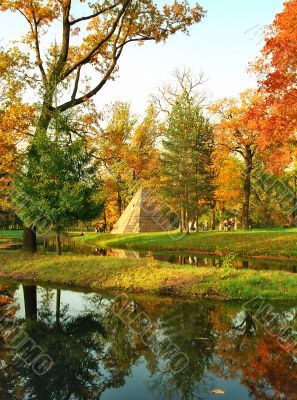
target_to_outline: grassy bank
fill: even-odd
[[[244,299],[261,296],[267,299],[292,299],[297,298],[297,274],[285,272],[225,269],[217,268],[200,268],[188,266],[175,266],[168,263],[158,262],[152,259],[121,259],[92,256],[63,256],[47,255],[25,256],[18,252],[0,251],[0,278],[61,285],[65,285],[84,288],[96,291],[101,290],[109,290],[172,296],[177,297],[205,297],[227,299]]]
[[[76,239],[82,244],[87,245],[139,250],[158,251],[204,252],[215,253],[235,253],[239,255],[256,256],[297,257],[297,228],[292,229],[258,230],[227,232],[195,232],[188,235],[182,235],[176,232],[172,233],[165,232],[159,233],[148,233],[128,235],[106,235],[89,233],[82,237]]]

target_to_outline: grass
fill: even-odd
[[[64,285],[96,291],[102,290],[141,293],[191,298],[204,297],[223,299],[247,299],[259,296],[268,299],[278,299],[285,300],[297,298],[297,275],[292,273],[280,271],[264,271],[211,268],[200,268],[188,266],[174,266],[168,263],[160,262],[150,258],[144,259],[121,259],[93,256],[71,255],[58,256],[52,255],[40,255],[28,256],[16,251],[0,251],[0,278],[5,279],[62,285]]]
[[[0,245],[1,243],[14,242],[19,240],[22,238],[23,232],[22,230],[0,230]]]
[[[246,231],[224,232],[213,231],[196,233],[195,231],[189,235],[183,235],[177,232],[148,233],[125,235],[114,235],[89,233],[82,237],[76,239],[80,244],[100,247],[110,247],[143,251],[172,251],[206,253],[234,253],[244,256],[256,256],[297,257],[297,228],[291,229],[252,230]]]

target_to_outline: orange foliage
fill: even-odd
[[[236,207],[238,208],[241,201],[242,195],[242,180],[241,167],[240,163],[235,157],[229,157],[225,159],[220,161],[220,168],[218,173],[214,180],[215,186],[216,184],[215,197],[220,205],[220,208],[226,208],[230,210]]]
[[[265,44],[262,50],[262,56],[258,58],[253,66],[253,70],[258,74],[260,89],[264,94],[266,102],[261,114],[262,120],[259,142],[262,147],[272,147],[279,150],[274,154],[273,161],[278,159],[279,164],[284,166],[289,162],[290,144],[296,140],[297,112],[297,88],[296,84],[297,78],[297,0],[289,0],[284,3],[284,9],[281,13],[277,14],[273,23],[268,29],[266,35]]]
[[[279,345],[278,340],[262,329],[258,326],[255,336],[249,336],[243,335],[243,332],[232,328],[237,312],[224,309],[222,313],[216,310],[211,313],[211,318],[214,328],[218,333],[216,345],[217,362],[211,367],[212,371],[226,379],[234,378],[238,377],[243,385],[247,386],[252,397],[260,400],[296,400],[296,384],[297,376],[296,363],[294,359],[294,353],[290,354],[284,351]]]

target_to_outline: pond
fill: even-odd
[[[158,400],[203,399],[250,400],[256,399],[297,400],[297,343],[293,333],[297,326],[297,303],[277,303],[265,304],[256,300],[245,304],[228,302],[196,301],[189,302],[164,298],[138,297],[92,293],[83,293],[57,288],[26,286],[17,283],[1,282],[0,287],[0,314],[1,321],[0,344],[0,381],[1,399],[47,399]]]

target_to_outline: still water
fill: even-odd
[[[48,288],[1,282],[0,287],[0,310],[1,320],[0,343],[0,400],[34,399],[64,399],[140,400],[186,400],[190,399],[221,400],[297,400],[297,352],[296,339],[291,334],[297,327],[297,303],[270,303],[269,318],[274,322],[267,326],[268,308],[263,319],[263,314],[254,312],[260,304],[253,303],[245,304],[228,302],[194,301],[189,302],[165,298],[139,297],[120,295],[114,297],[108,294],[84,293],[61,289]],[[290,326],[290,341],[275,333],[285,331],[286,326]]]
[[[157,260],[169,262],[173,264],[184,265],[188,265],[200,267],[214,267],[218,263],[222,263],[222,258],[220,255],[202,254],[196,254],[176,252],[142,252],[130,250],[101,248],[89,246],[81,246],[70,237],[63,237],[63,252],[71,252],[98,255],[99,256],[115,257],[120,258],[140,258],[151,257]],[[262,270],[260,269],[271,270],[282,270],[297,273],[297,260],[249,257],[236,257],[232,262],[234,267],[239,269],[248,268]],[[46,238],[45,240],[39,242],[39,249],[52,252],[56,252],[56,244],[54,238]]]

